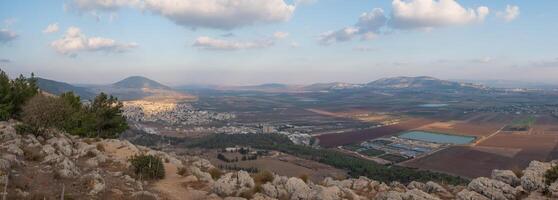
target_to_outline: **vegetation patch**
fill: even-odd
[[[387,154],[380,156],[380,158],[393,162],[398,163],[403,161],[408,160],[408,158],[401,156],[393,154]]]
[[[508,131],[525,131],[529,130],[536,121],[536,118],[533,116],[528,116],[530,117],[526,117],[514,120],[510,125],[506,126],[505,130]]]
[[[293,144],[286,136],[277,134],[238,134],[234,135],[222,134],[218,134],[202,138],[186,146],[192,148],[196,147],[214,149],[219,149],[225,146],[247,146],[258,149],[275,150],[295,156],[324,163],[340,169],[346,169],[352,177],[365,176],[383,182],[388,182],[397,181],[403,183],[408,183],[414,180],[415,181],[425,182],[430,181],[443,182],[456,185],[469,183],[466,179],[441,173],[421,170],[417,170],[398,166],[384,166],[372,161],[345,154],[334,150],[324,149],[318,149],[310,147]]]
[[[140,178],[144,180],[161,179],[165,177],[165,171],[162,159],[156,156],[150,155],[134,155],[129,161],[131,162],[131,166],[135,174]]]
[[[367,149],[358,153],[368,156],[379,156],[385,154],[385,152],[381,150],[373,149]]]
[[[549,185],[553,183],[557,180],[558,180],[558,165],[556,165],[551,168],[552,169],[547,170],[544,176],[546,185]]]

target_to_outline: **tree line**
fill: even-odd
[[[50,128],[54,128],[62,130],[74,135],[85,137],[116,138],[124,131],[128,128],[126,120],[122,113],[122,104],[117,98],[107,94],[101,93],[88,103],[84,103],[80,97],[71,92],[64,93],[58,96],[44,93],[40,91],[37,85],[37,81],[33,74],[28,78],[21,75],[12,81],[4,71],[0,70],[0,121],[4,121],[10,119],[15,119],[24,123],[17,126],[18,132],[25,132],[35,134],[39,134]]]

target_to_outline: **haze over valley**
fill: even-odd
[[[558,31],[558,1],[411,0],[351,1],[321,0],[67,0],[35,1],[2,1],[0,5],[0,198],[8,199],[291,200],[481,200],[558,199]]]

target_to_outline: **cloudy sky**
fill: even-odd
[[[113,82],[130,75],[144,75],[170,85],[191,84],[232,84],[239,85],[275,82],[298,84],[338,81],[361,83],[388,76],[410,76],[427,75],[447,79],[499,79],[558,83],[558,0],[524,1],[512,0],[254,0],[22,0],[20,1],[0,1],[0,68],[11,75],[34,72],[40,76],[73,83],[88,83],[101,84]]]

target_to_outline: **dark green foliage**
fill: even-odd
[[[122,104],[115,98],[102,93],[89,105],[83,105],[79,96],[75,95],[71,92],[61,94],[59,97],[53,97],[42,95],[37,95],[29,100],[24,106],[21,119],[27,126],[20,130],[36,134],[47,128],[57,128],[65,131],[71,134],[86,137],[115,138],[128,128],[126,120],[122,115]]]
[[[144,180],[158,179],[162,179],[165,175],[165,171],[162,159],[156,156],[150,155],[137,155],[132,157],[129,161],[131,162],[131,166],[135,174],[140,178]]]
[[[23,104],[32,97],[38,94],[38,88],[33,73],[29,79],[21,75],[17,78],[11,81],[4,71],[0,70],[0,120],[6,120],[10,118],[16,118],[20,115]]]
[[[122,114],[122,110],[123,104],[115,97],[100,93],[93,101],[89,107],[88,112],[92,115],[94,120],[93,127],[95,130],[95,135],[89,135],[92,136],[106,138],[116,138],[124,131],[128,128],[128,126],[125,118]]]
[[[442,182],[452,184],[466,184],[467,180],[457,177],[435,172],[418,170],[397,166],[384,166],[368,160],[351,156],[334,150],[324,149],[319,149],[293,144],[286,136],[275,134],[238,134],[234,135],[220,134],[202,138],[188,146],[193,147],[210,148],[217,149],[228,146],[249,146],[257,149],[276,150],[299,157],[317,161],[338,168],[347,170],[352,177],[366,176],[372,179],[384,182],[388,182],[397,181],[403,183],[408,183],[414,180],[423,182],[432,181]]]
[[[549,185],[553,183],[557,180],[558,180],[558,165],[555,165],[550,169],[546,171],[544,176],[546,185]]]

